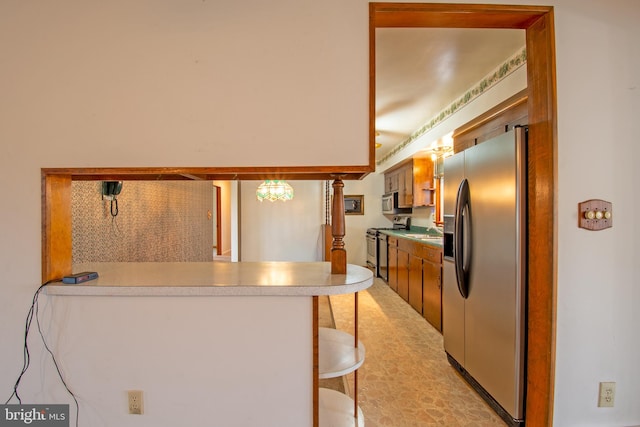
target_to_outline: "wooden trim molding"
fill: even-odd
[[[542,6],[520,6],[481,4],[415,3],[370,3],[370,9],[373,13],[373,22],[376,28],[410,27],[429,28],[499,28],[526,29],[539,18],[550,10],[550,7]]]
[[[41,169],[42,189],[41,193],[42,203],[42,281],[46,281],[59,278],[72,272],[71,181],[110,180],[253,180],[275,179],[298,180],[328,180],[339,176],[343,179],[354,180],[363,178],[376,168],[372,165],[367,166],[269,167],[191,167],[90,168],[45,168]],[[343,250],[346,270],[346,251]]]
[[[503,133],[517,125],[524,125],[528,124],[528,98],[526,89],[525,89],[455,130],[452,135],[453,141],[453,152],[457,153],[470,147],[476,145]]]
[[[272,179],[295,180],[331,180],[337,175],[346,180],[360,180],[375,170],[375,165],[370,166],[358,166],[276,167],[137,167],[120,168],[114,167],[92,168],[43,168],[42,172],[44,176],[55,175],[66,175],[71,176],[72,180],[234,180],[259,180]]]
[[[71,201],[71,177],[67,175],[48,176],[43,174],[42,179],[42,279],[43,283],[50,280],[59,279],[65,275],[72,273],[72,224]]]
[[[476,129],[508,111],[528,101],[528,90],[524,89],[501,103],[495,107],[462,126],[455,130],[452,136],[454,139]]]
[[[552,426],[553,420],[555,349],[557,258],[556,205],[557,124],[554,29],[553,11],[551,10],[527,28],[528,76],[529,97],[528,185],[528,224],[529,240],[528,249],[529,263],[528,267],[529,299],[528,313],[527,390],[527,426]]]
[[[312,423],[313,427],[319,427],[319,349],[319,296],[312,296],[312,329],[313,341],[312,345],[313,351],[313,385],[312,389],[313,409],[313,421]]]
[[[375,28],[410,27],[467,28],[503,28],[522,29],[526,31],[529,139],[528,228],[529,241],[528,290],[528,331],[526,405],[526,426],[531,427],[550,427],[553,422],[554,371],[555,357],[556,268],[557,250],[555,218],[557,121],[553,6],[523,6],[471,4],[370,3],[370,54],[370,74],[374,82],[370,84],[370,103],[375,106]],[[375,114],[369,118],[375,122]]]
[[[218,186],[214,186],[216,189],[215,195],[216,205],[216,219],[215,217],[216,223],[216,255],[221,256],[222,254],[222,208],[221,203],[222,205],[221,188]]]

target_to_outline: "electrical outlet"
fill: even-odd
[[[616,382],[600,382],[599,389],[599,394],[598,407],[614,407],[615,390]]]
[[[144,412],[143,395],[143,391],[139,390],[128,390],[128,400],[129,414],[137,414],[142,415]]]

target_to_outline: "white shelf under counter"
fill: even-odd
[[[319,427],[365,427],[364,416],[360,408],[358,406],[358,417],[354,417],[354,402],[349,396],[334,390],[319,388]]]
[[[328,328],[319,328],[319,379],[333,378],[346,375],[356,370],[363,364],[365,357],[365,348],[361,341],[358,341],[358,347],[355,346],[355,340],[353,336],[345,332],[336,329]]]

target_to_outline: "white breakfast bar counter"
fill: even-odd
[[[70,388],[80,394],[92,411],[81,412],[83,425],[101,425],[104,419],[118,419],[118,426],[172,426],[179,425],[293,427],[314,426],[314,333],[317,325],[314,296],[351,294],[368,288],[373,282],[372,272],[363,267],[347,265],[347,274],[333,275],[327,262],[151,263],[126,262],[122,263],[95,263],[74,265],[74,273],[97,271],[99,279],[75,285],[54,282],[46,287],[46,320],[49,324],[50,343],[63,362]],[[131,388],[145,392],[145,415],[137,417],[128,414],[124,396]]]
[[[47,288],[47,293],[51,295],[152,296],[315,296],[353,293],[367,288],[373,283],[372,273],[368,269],[348,264],[347,275],[332,275],[329,262],[122,262],[120,263],[91,263],[74,265],[74,274],[86,271],[96,271],[99,275],[98,279],[76,285],[67,285],[57,281]]]

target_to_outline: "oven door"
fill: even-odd
[[[377,266],[377,245],[376,238],[375,234],[366,233],[367,253],[367,266],[375,271]]]

